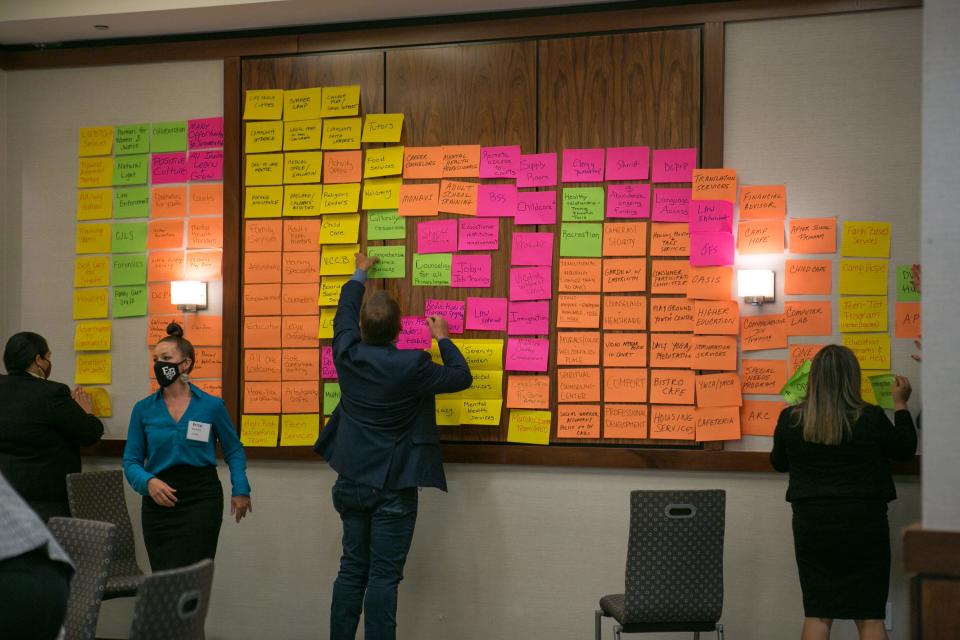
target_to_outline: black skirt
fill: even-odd
[[[150,496],[144,496],[142,503],[142,526],[145,545],[153,571],[183,567],[207,558],[214,559],[216,552],[224,505],[222,486],[214,466],[200,467],[180,465],[159,472],[155,476],[176,490],[177,501],[174,507],[164,507],[156,504]]]
[[[861,501],[841,501],[793,502],[793,527],[796,557],[806,617],[837,619],[884,619],[889,587],[890,563],[890,541],[886,502],[881,500]]]

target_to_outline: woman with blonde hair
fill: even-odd
[[[890,461],[912,458],[918,441],[912,418],[906,406],[912,390],[906,377],[895,376],[893,390],[895,416],[892,424],[881,408],[864,402],[861,396],[861,370],[852,350],[838,345],[827,345],[812,359],[806,396],[801,404],[783,410],[779,417],[770,458],[775,470],[790,473],[786,500],[792,503],[795,552],[804,602],[803,640],[827,640],[834,619],[854,619],[861,640],[886,640],[884,621],[890,570],[890,544],[887,503],[896,498]]]

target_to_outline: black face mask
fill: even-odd
[[[48,365],[45,370],[38,362],[37,365],[40,369],[43,375],[43,379],[48,380],[52,372],[52,363],[47,358],[42,358],[47,361]]]
[[[181,372],[179,367],[185,360],[176,363],[168,362],[162,362],[158,361],[154,363],[154,371],[156,379],[161,388],[165,388],[174,383],[180,377]]]

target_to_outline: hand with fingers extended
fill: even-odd
[[[76,403],[88,414],[93,414],[93,403],[92,396],[89,394],[82,388],[78,386],[73,391],[72,396]]]
[[[379,256],[373,256],[371,257],[359,252],[355,254],[355,268],[359,269],[365,272],[369,270],[373,265],[379,262]]]
[[[149,480],[147,485],[148,493],[155,503],[161,506],[168,507],[174,507],[177,501],[176,495],[176,490],[158,478],[154,477]]]

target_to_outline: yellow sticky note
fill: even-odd
[[[456,339],[452,340],[467,361],[472,371],[490,371],[503,370],[503,339]],[[430,351],[433,361],[442,365],[442,361],[437,343],[433,341]]]
[[[310,446],[314,445],[319,435],[320,425],[320,416],[316,414],[283,414],[282,418],[280,436],[280,446]]]
[[[74,320],[107,318],[109,315],[109,304],[110,290],[105,288],[74,289],[73,316]]]
[[[257,153],[274,152],[282,150],[284,126],[282,121],[266,121],[262,122],[245,122],[245,137],[244,152],[249,153]]]
[[[269,187],[246,187],[245,192],[244,218],[272,218],[281,216],[283,208],[284,186],[271,186]]]
[[[355,269],[355,255],[360,249],[359,244],[347,244],[343,245],[326,245],[322,247],[320,271],[320,276],[333,275],[349,275],[354,273]]]
[[[245,185],[255,186],[278,185],[283,184],[283,153],[263,154],[246,155]]]
[[[476,399],[502,399],[503,395],[502,391],[503,387],[503,371],[493,370],[478,370],[472,372],[473,381],[471,385],[468,389],[458,392],[444,395],[445,398]]]
[[[318,332],[317,339],[332,339],[334,334],[333,322],[336,311],[336,308],[321,308],[320,311]]]
[[[321,118],[321,98],[322,94],[321,87],[291,90],[284,90],[284,105],[283,118],[287,121],[296,121]]]
[[[331,244],[358,243],[359,233],[360,213],[344,214],[327,215],[323,217],[319,240],[320,244]]]
[[[841,333],[858,332],[886,332],[888,328],[888,309],[886,296],[858,296],[854,297],[841,297],[839,301],[839,324]]]
[[[106,156],[112,153],[114,137],[114,130],[112,126],[104,126],[100,127],[92,127],[80,128],[79,133],[78,156],[82,157],[91,156]]]
[[[397,176],[402,174],[403,168],[403,160],[404,146],[394,146],[381,148],[367,149],[365,157],[363,178],[369,178],[387,176]]]
[[[288,184],[319,183],[321,179],[322,165],[322,152],[318,151],[306,152],[284,153],[284,160],[283,183]]]
[[[843,334],[841,343],[852,350],[858,359],[861,369],[879,369],[886,370],[890,369],[890,338],[889,334],[877,333],[879,334]]]
[[[393,114],[367,114],[364,124],[362,135],[362,142],[381,143],[388,143],[399,142],[401,137],[404,114],[400,113]]]
[[[283,203],[283,216],[316,216],[322,214],[322,205],[321,205],[323,189],[322,185],[306,185],[288,186],[284,188]]]
[[[77,191],[77,220],[89,220],[108,219],[112,217],[113,195],[112,189],[85,189]]]
[[[279,120],[283,113],[283,89],[268,89],[266,90],[246,90],[243,118],[245,120]]]
[[[111,225],[106,223],[95,223],[91,224],[81,224],[77,225],[76,236],[76,254],[82,254],[107,253],[111,252],[111,242],[112,236]]]
[[[76,354],[75,380],[75,384],[111,384],[111,373],[112,355],[109,353],[99,353],[95,354]]]
[[[112,416],[112,410],[110,398],[106,389],[99,387],[85,387],[84,391],[90,395],[93,407],[93,415],[103,418]]]
[[[511,410],[508,426],[508,442],[542,445],[549,445],[549,441],[552,415],[550,411],[518,410]]]
[[[78,163],[77,186],[80,188],[85,188],[108,187],[112,186],[113,176],[113,157],[91,157],[89,158],[80,158]]]
[[[316,120],[307,120],[291,122],[284,121],[283,142],[283,150],[288,151],[315,149],[320,149],[321,145],[322,121],[318,119]]]
[[[889,257],[891,235],[891,224],[887,222],[860,222],[852,221],[843,223],[841,246],[841,255],[845,257],[862,257],[885,258]]]
[[[360,184],[354,183],[349,183],[345,184],[327,184],[323,185],[323,191],[321,208],[324,214],[339,213],[350,213],[357,212],[359,205]]]
[[[354,118],[336,118],[323,120],[321,148],[325,150],[344,150],[359,149],[362,125],[360,117]]]
[[[471,399],[467,400],[462,400],[463,406],[461,417],[461,424],[468,425],[495,426],[499,425],[500,421],[502,405],[502,400],[488,399]]]
[[[839,286],[840,294],[867,295],[887,295],[888,264],[886,260],[851,260],[841,259],[840,264]]]
[[[337,306],[342,287],[350,278],[350,276],[328,276],[321,279],[318,301],[318,306]]]
[[[75,259],[74,288],[91,287],[102,287],[110,285],[111,262],[110,256],[96,256],[94,257],[80,257]]]
[[[240,438],[243,445],[247,447],[273,447],[277,445],[279,426],[279,415],[253,415],[243,414],[241,418],[241,427]]]
[[[112,322],[108,320],[107,321],[85,322],[78,323],[75,329],[74,346],[74,351],[109,351],[111,346]]]
[[[349,85],[347,86],[331,86],[322,88],[322,102],[321,117],[328,118],[333,117],[355,115],[359,113],[360,90],[360,85]]]
[[[399,207],[399,193],[402,182],[402,178],[398,177],[382,178],[367,180],[363,181],[363,200],[362,209],[367,210],[396,209]]]
[[[435,403],[435,412],[436,422],[438,426],[456,426],[461,424],[461,419],[463,407],[463,400],[457,399],[449,399],[441,396],[436,398]]]

